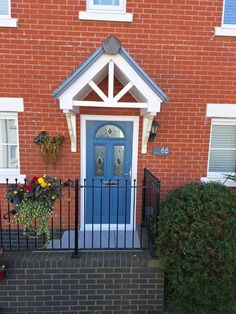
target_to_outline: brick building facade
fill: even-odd
[[[189,182],[212,179],[224,180],[224,174],[235,171],[236,153],[235,139],[236,133],[236,74],[235,67],[236,52],[235,30],[236,20],[235,3],[230,0],[204,1],[200,0],[158,1],[98,1],[56,0],[35,2],[31,0],[11,1],[5,0],[0,8],[0,66],[1,70],[0,85],[0,116],[2,127],[0,177],[2,181],[7,177],[21,179],[46,173],[66,179],[77,177],[83,179],[87,177],[91,163],[101,159],[94,157],[89,165],[90,152],[87,147],[91,144],[99,149],[100,144],[86,142],[89,132],[86,124],[90,117],[95,121],[118,127],[120,122],[130,121],[133,127],[130,142],[119,145],[112,143],[113,147],[125,147],[133,144],[130,153],[118,152],[125,158],[131,154],[132,158],[123,168],[117,164],[117,168],[139,183],[143,176],[143,169],[147,168],[160,178],[162,183],[161,193],[165,194],[171,189]],[[56,166],[45,166],[32,139],[43,129],[54,135],[62,132],[66,139],[61,154],[61,158]],[[152,143],[147,140],[154,116],[160,125],[157,136]],[[12,121],[15,131],[13,139],[5,138],[6,121]],[[170,149],[170,155],[156,156],[152,150],[161,146]],[[103,167],[114,166],[110,160],[103,162]],[[107,61],[102,66],[103,56],[108,57]],[[118,44],[117,51],[108,52]],[[105,45],[110,39],[115,40],[112,44]],[[59,98],[65,98],[64,104]],[[115,98],[120,91],[120,97]]]

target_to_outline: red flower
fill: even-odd
[[[56,137],[55,136],[51,139],[55,142],[56,141]]]
[[[29,185],[26,184],[23,186],[26,191],[29,192],[32,190],[32,187]]]
[[[65,138],[63,137],[65,136],[61,136],[60,138],[60,142],[61,140],[63,142]]]
[[[34,176],[31,181],[33,183],[37,182],[39,177]]]

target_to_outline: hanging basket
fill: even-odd
[[[58,161],[60,156],[61,146],[61,145],[57,143],[47,142],[49,143],[44,143],[40,144],[40,146],[39,151],[42,157],[44,162],[46,165],[51,164],[55,166]]]
[[[56,136],[50,137],[48,133],[44,130],[43,129],[34,139],[34,143],[38,145],[39,145],[39,152],[45,164],[47,165],[51,164],[55,166],[59,159],[62,146],[64,142],[64,135],[60,134]]]

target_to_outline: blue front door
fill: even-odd
[[[129,224],[131,216],[130,208],[131,202],[131,178],[132,156],[133,122],[104,121],[86,121],[86,171],[85,220],[86,224],[117,224]]]

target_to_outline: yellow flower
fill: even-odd
[[[38,181],[38,183],[42,186],[40,187],[44,187],[43,188],[47,186],[47,184],[44,180],[43,178],[39,178]]]
[[[41,183],[45,181],[44,180],[41,176],[39,179],[38,177],[38,183],[41,184]]]
[[[14,191],[13,194],[15,195],[19,192],[16,191]]]
[[[53,184],[49,183],[46,185],[50,187],[50,186]]]
[[[52,196],[52,200],[55,200],[55,196]]]

